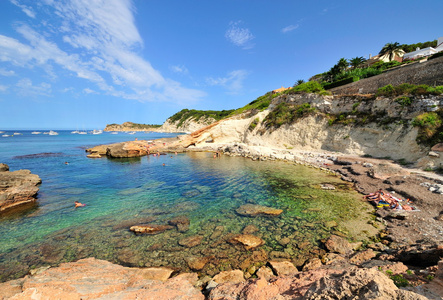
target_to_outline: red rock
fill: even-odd
[[[297,269],[291,262],[287,261],[270,261],[269,263],[271,267],[275,274],[279,276],[288,276],[296,274],[299,272]]]
[[[318,258],[312,258],[308,260],[303,267],[303,269],[301,270],[305,271],[314,270],[322,266],[322,261]]]
[[[176,226],[179,232],[186,232],[188,229],[189,231],[190,222],[189,218],[188,218],[184,216],[180,216],[178,217],[177,217],[168,221],[168,224]]]
[[[243,282],[245,281],[243,272],[240,270],[232,270],[230,271],[225,271],[221,272],[215,276],[214,276],[212,280],[217,283],[219,284],[228,282],[231,283],[236,283]]]
[[[430,149],[433,151],[443,152],[443,143],[439,143],[435,145]]]
[[[23,283],[20,290],[15,295],[11,295],[17,291],[12,282],[0,283],[0,296],[10,296],[17,300],[40,299],[61,299],[65,300],[76,299],[125,299],[129,300],[136,299],[175,299],[204,300],[203,294],[188,281],[192,277],[184,276],[163,281],[148,279],[153,269],[128,268],[93,258],[89,258],[70,263],[65,263],[56,268],[51,268],[35,276],[28,276],[22,279]]]
[[[205,236],[201,236],[198,235],[194,236],[187,237],[178,241],[179,245],[189,248],[191,248],[196,246],[200,244],[204,237]]]
[[[349,261],[354,264],[361,264],[361,263],[370,259],[376,256],[376,253],[371,249],[367,249],[367,250],[360,252],[356,253],[355,255],[351,257]]]
[[[209,261],[210,259],[207,257],[190,257],[186,259],[186,261],[190,269],[196,271],[202,270]]]
[[[331,235],[325,243],[325,246],[329,251],[347,255],[351,254],[353,252],[353,248],[351,244],[345,239],[336,235]]]

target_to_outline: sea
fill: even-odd
[[[208,152],[169,153],[165,155],[125,159],[87,158],[85,149],[98,145],[134,140],[153,140],[166,137],[175,137],[178,133],[137,132],[133,134],[124,133],[79,134],[60,130],[57,135],[35,134],[30,131],[11,130],[0,134],[0,163],[7,163],[11,170],[28,169],[42,179],[35,205],[0,215],[0,282],[21,277],[35,270],[92,257],[131,267],[168,266],[181,272],[198,271],[200,275],[213,275],[223,270],[259,268],[270,259],[289,259],[300,267],[307,258],[321,256],[324,252],[322,240],[333,234],[339,234],[357,240],[362,238],[353,225],[356,219],[365,223],[370,217],[370,208],[350,186],[331,174],[289,162],[277,161],[253,161],[249,159],[224,155],[217,158]],[[133,225],[142,224],[169,225],[173,218],[189,220],[189,227],[178,231],[174,225],[163,232],[153,235],[136,234],[128,229]],[[238,214],[237,209],[244,204],[261,205],[284,210],[282,214],[274,217],[260,216],[249,217]],[[235,243],[233,237],[247,233],[263,238],[264,245],[254,249],[246,249],[243,245]],[[336,190],[323,190],[320,186],[325,183],[333,185]],[[74,208],[74,201],[85,203],[84,207]],[[204,262],[197,268],[193,262],[197,260]]]

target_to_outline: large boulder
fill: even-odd
[[[36,196],[39,190],[37,186],[42,182],[39,176],[35,174],[31,174],[31,171],[27,170],[21,170],[9,172],[9,167],[5,164],[1,164],[0,179],[0,212],[22,205],[32,203],[36,201]]]
[[[205,299],[200,290],[194,287],[189,276],[179,276],[168,279],[171,273],[171,269],[163,268],[150,268],[144,269],[123,267],[106,261],[89,258],[70,263],[63,263],[59,267],[46,270],[34,276],[27,276],[22,280],[0,283],[0,298],[9,299],[113,299],[178,299],[201,300]]]

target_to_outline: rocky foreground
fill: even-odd
[[[388,160],[351,156],[334,152],[297,150],[254,146],[239,143],[221,144],[207,138],[205,134],[206,129],[191,135],[151,142],[137,141],[101,146],[86,150],[96,157],[133,157],[179,151],[213,151],[214,153],[247,157],[253,160],[284,160],[292,163],[303,164],[337,174],[344,180],[353,183],[355,188],[363,194],[368,194],[381,188],[403,199],[410,199],[418,210],[410,212],[394,211],[388,208],[377,208],[376,217],[386,225],[386,230],[380,231],[379,241],[367,246],[366,250],[360,250],[337,248],[326,241],[324,247],[329,250],[326,255],[305,263],[301,272],[288,261],[284,263],[291,271],[281,273],[272,265],[276,262],[269,261],[266,267],[254,271],[252,275],[259,278],[244,281],[243,272],[230,273],[228,283],[217,282],[214,278],[202,285],[201,278],[197,286],[210,299],[341,299],[358,295],[358,299],[443,299],[443,284],[441,276],[442,261],[437,269],[437,264],[443,255],[443,177],[436,174],[413,169],[407,169]],[[414,293],[397,288],[391,279],[404,282]],[[332,244],[346,245],[347,241],[343,239],[337,239]],[[441,156],[440,150],[436,148],[433,155]]]
[[[32,204],[36,202],[36,196],[39,190],[37,186],[42,182],[39,176],[35,174],[31,174],[31,171],[27,170],[19,170],[11,172],[9,170],[9,166],[5,164],[0,164],[0,213],[21,206]]]

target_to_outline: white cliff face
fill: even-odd
[[[193,118],[190,118],[185,121],[179,126],[178,127],[179,121],[174,122],[170,122],[169,118],[161,127],[160,130],[163,132],[193,132],[211,124],[215,122],[215,119],[211,118],[201,118],[201,119],[197,121]]]
[[[408,108],[401,107],[394,99],[368,99],[335,98],[331,96],[321,96],[313,95],[284,95],[275,99],[268,109],[248,118],[239,117],[222,120],[216,125],[203,132],[199,137],[196,146],[202,146],[207,145],[207,141],[212,141],[215,146],[219,144],[242,143],[247,145],[283,149],[293,149],[319,151],[320,150],[341,152],[346,154],[369,155],[376,157],[389,157],[393,159],[403,159],[410,162],[414,162],[427,155],[429,149],[416,143],[418,131],[416,127],[406,125],[396,122],[396,119],[409,121],[423,111],[428,111],[427,102],[432,102],[432,108],[435,108],[435,103],[443,104],[443,98],[433,99],[418,99]],[[317,108],[318,113],[302,118],[291,124],[286,124],[276,129],[266,128],[262,121],[280,102],[299,104],[308,103]],[[375,115],[383,114],[393,119],[392,123],[382,125],[374,122],[361,125],[352,124],[347,125],[339,124],[328,125],[329,118],[326,114],[339,114],[347,111],[364,111]],[[259,123],[253,130],[249,125],[253,122]]]

